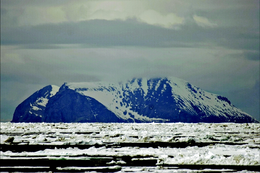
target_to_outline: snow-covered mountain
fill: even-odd
[[[33,94],[16,108],[12,122],[257,122],[254,118],[237,108],[225,97],[207,92],[181,79],[172,78],[154,78],[150,79],[140,78],[136,78],[126,82],[116,83],[96,82],[64,83],[60,88],[56,86],[47,86]]]

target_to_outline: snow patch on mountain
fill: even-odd
[[[41,97],[36,100],[35,105],[32,106],[33,111],[34,110],[37,110],[42,109],[38,107],[39,105],[43,107],[46,107],[47,103],[48,103],[49,99],[50,98],[56,94],[59,90],[59,87],[54,85],[50,85],[51,89],[46,91],[43,96],[44,97]]]
[[[134,120],[147,121],[152,121],[161,120],[168,121],[161,118],[150,118],[146,116],[142,116],[140,115],[136,112],[132,110],[132,105],[127,103],[123,101],[123,98],[127,98],[130,94],[134,94],[134,92],[138,90],[142,90],[142,84],[148,86],[147,85],[147,81],[143,80],[141,85],[137,80],[133,80],[125,84],[121,83],[116,84],[107,82],[103,83],[98,82],[94,83],[92,82],[76,83],[69,83],[67,84],[68,88],[76,91],[81,94],[85,96],[88,96],[94,98],[99,102],[104,105],[107,109],[113,112],[116,116],[125,120],[129,120],[130,119],[134,122],[136,121]],[[149,91],[147,90],[149,89],[145,88],[146,92]],[[139,78],[139,82],[141,81]]]

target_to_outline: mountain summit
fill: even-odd
[[[95,82],[65,83],[60,87],[52,85],[47,86],[36,92],[20,104],[15,111],[12,122],[237,122],[241,123],[248,122],[258,122],[254,118],[237,108],[225,97],[207,92],[183,80],[176,78],[154,78],[150,79],[140,78],[136,78],[126,82],[117,83]]]

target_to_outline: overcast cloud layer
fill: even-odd
[[[174,76],[184,79],[197,86],[208,91],[228,97],[234,105],[260,120],[259,95],[259,68],[260,63],[259,54],[259,0],[181,0],[105,1],[101,0],[93,1],[77,0],[73,1],[67,0],[1,0],[1,121],[10,121],[16,106],[34,92],[49,84],[61,85],[65,82],[96,81],[104,80],[113,81],[127,80],[133,77],[159,77]]]

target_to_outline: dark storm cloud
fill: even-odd
[[[73,23],[51,24],[46,24],[37,26],[14,28],[2,29],[2,43],[7,45],[26,44],[82,44],[96,46],[125,46],[123,45],[132,46],[163,46],[172,45],[174,42],[172,34],[174,35],[178,33],[175,33],[170,30],[137,22],[136,20],[119,21],[95,20],[90,21],[81,22]],[[181,39],[175,37],[175,39]]]
[[[244,57],[245,58],[249,60],[258,61],[260,60],[260,51],[256,51],[252,52],[248,51],[249,52],[245,52],[243,53]]]
[[[199,26],[194,23],[187,24],[178,28],[180,29],[168,29],[157,26],[140,23],[134,19],[130,19],[125,21],[115,20],[117,21],[95,20],[80,22],[71,22],[56,24],[46,24],[35,26],[26,27],[6,28],[2,28],[2,44],[7,45],[24,45],[22,44],[30,45],[34,48],[44,48],[43,44],[48,48],[52,46],[48,44],[79,44],[98,47],[113,46],[134,46],[157,47],[194,47],[221,46],[227,48],[238,49],[255,50],[259,50],[259,32],[248,32],[248,28],[235,28],[237,27],[229,28],[222,27],[210,28],[204,28]],[[40,43],[40,47],[36,45]]]
[[[25,7],[29,5],[32,6],[53,6],[60,5],[62,3],[66,3],[71,1],[69,0],[43,0],[45,1],[39,0],[21,0],[23,1],[19,0],[2,0],[1,3],[2,6],[7,7],[11,7],[15,6],[20,7],[26,6]]]
[[[61,49],[65,47],[63,47],[58,45],[52,44],[23,44],[22,46],[21,44],[19,48],[24,49]]]

